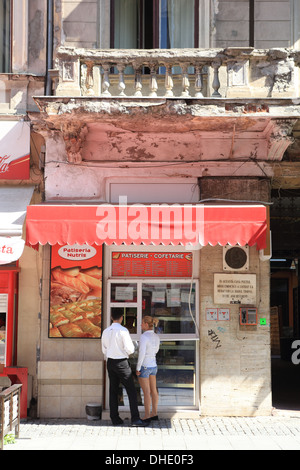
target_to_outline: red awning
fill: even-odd
[[[108,205],[55,205],[45,204],[28,206],[26,228],[27,244],[33,245],[58,244],[62,245],[87,244],[91,245],[112,244],[178,245],[227,245],[257,245],[257,249],[264,249],[266,244],[267,218],[266,206],[260,205],[163,205]]]

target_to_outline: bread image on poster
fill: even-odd
[[[84,245],[60,246],[52,246],[51,258],[50,297],[49,328],[49,338],[101,338],[102,312],[102,247]]]

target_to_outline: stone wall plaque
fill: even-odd
[[[222,274],[214,273],[214,303],[217,304],[256,304],[256,274]]]

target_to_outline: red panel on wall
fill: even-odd
[[[3,289],[7,290],[8,286],[8,274],[6,273],[1,273],[0,271],[0,290]]]

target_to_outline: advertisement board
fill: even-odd
[[[189,252],[163,253],[161,252],[112,252],[112,277],[142,277],[183,278],[192,276],[193,262],[192,264],[193,254]]]
[[[58,245],[54,245],[51,250],[50,306],[49,319],[49,338],[100,338],[102,329],[102,280],[103,250],[102,246],[76,245],[68,245],[62,246]]]

